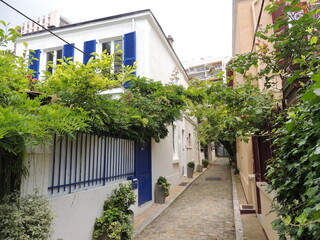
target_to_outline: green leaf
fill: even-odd
[[[295,219],[297,222],[301,224],[306,222],[307,220],[307,216],[309,215],[305,212],[304,212],[301,214],[296,218]]]
[[[287,217],[283,219],[283,222],[286,224],[284,225],[289,225],[291,221],[292,220],[290,216],[287,216]]]
[[[319,155],[320,153],[320,146],[316,148],[314,152],[314,154]]]
[[[312,45],[317,43],[318,41],[318,37],[317,36],[313,36],[310,40],[310,42]]]
[[[313,92],[318,96],[320,96],[320,88],[316,88],[316,90],[315,88]]]
[[[307,190],[306,194],[309,198],[313,197],[317,192],[318,194],[319,186],[314,186],[316,187],[312,187]]]

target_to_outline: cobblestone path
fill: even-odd
[[[135,238],[135,240],[174,240],[178,239],[191,240],[235,240],[235,235],[233,211],[232,188],[230,169],[228,160],[224,158],[220,158],[212,164],[210,168],[197,178],[164,212],[138,235]]]

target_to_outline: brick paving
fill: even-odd
[[[188,187],[164,212],[140,233],[135,238],[135,240],[174,240],[178,239],[191,240],[236,240],[235,233],[233,211],[232,184],[229,162],[226,158],[218,158],[215,162]]]

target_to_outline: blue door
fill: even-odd
[[[135,176],[138,180],[138,204],[139,206],[151,200],[152,200],[152,186],[151,165],[151,142],[145,144],[141,144],[136,142],[135,145]]]

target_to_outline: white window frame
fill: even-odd
[[[44,49],[44,54],[43,54],[45,59],[44,64],[45,62],[45,68],[44,66],[45,71],[49,71],[50,72],[48,68],[48,64],[49,60],[48,58],[48,54],[53,52],[53,57],[52,62],[53,66],[56,66],[57,64],[57,59],[58,61],[57,54],[58,56],[57,51],[61,51],[61,58],[58,59],[63,59],[63,47],[61,46],[59,47],[47,49]],[[54,69],[52,69],[52,74],[54,73]]]
[[[110,42],[110,55],[116,54],[115,53],[116,51],[116,42],[115,44],[116,41],[120,41],[122,42],[121,47],[122,48],[118,49],[117,50],[124,50],[124,43],[123,36],[117,36],[119,37],[107,38],[101,39],[97,42],[99,42],[98,51],[101,54],[103,51],[103,44],[109,42]],[[124,55],[123,53],[121,57],[122,59],[121,67],[123,65],[123,61]],[[113,72],[115,69],[115,63],[113,66]]]

